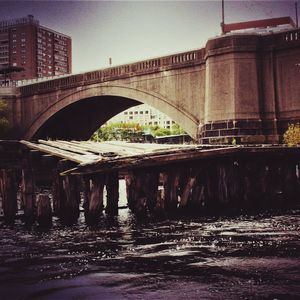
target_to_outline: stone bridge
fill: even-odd
[[[288,123],[300,121],[300,29],[260,35],[252,33],[244,34],[228,34],[208,40],[205,47],[201,49],[108,68],[11,88],[0,88],[0,97],[8,103],[10,114],[9,118],[13,128],[9,138],[33,140],[40,138],[88,139],[97,128],[118,113],[130,107],[143,103],[148,104],[168,115],[196,140],[203,143],[230,143],[234,137],[238,143],[253,143],[278,142]]]

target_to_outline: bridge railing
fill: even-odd
[[[300,45],[300,29],[295,29],[293,30],[285,31],[270,35],[265,35],[263,38],[263,44],[266,45],[275,46],[276,48],[280,48],[284,47],[285,48],[288,46]]]
[[[32,95],[38,93],[47,92],[53,90],[78,86],[120,79],[128,77],[140,75],[162,71],[185,67],[198,64],[204,63],[205,57],[205,48],[197,50],[191,51],[172,55],[163,57],[146,60],[130,64],[122,65],[104,69],[78,74],[71,75],[60,78],[50,80],[46,80],[38,83],[28,85],[20,86],[20,91],[22,95]]]

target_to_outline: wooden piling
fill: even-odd
[[[285,208],[290,208],[296,205],[299,200],[298,201],[299,196],[297,186],[296,162],[296,161],[291,158],[285,158],[287,159],[283,160],[283,165],[282,170],[283,176],[282,181],[283,179],[283,192],[285,200],[285,202],[281,205]]]
[[[60,217],[62,222],[66,224],[72,224],[76,222],[77,222],[80,213],[79,208],[80,198],[80,194],[78,181],[76,176],[68,175],[63,178],[63,185],[66,197],[65,196],[65,200],[61,205],[61,213]]]
[[[177,208],[178,204],[178,193],[179,185],[180,173],[180,169],[173,167],[169,167],[166,171],[162,172],[162,176],[164,191],[164,207],[166,212],[175,212]]]
[[[63,204],[66,200],[66,197],[63,186],[63,178],[59,175],[59,171],[57,168],[53,170],[53,177],[52,190],[53,208],[54,214],[60,217],[62,214],[62,202]]]
[[[37,222],[42,226],[50,226],[52,223],[52,210],[50,201],[50,197],[46,194],[39,194],[37,197]]]
[[[12,223],[14,222],[17,210],[17,188],[15,180],[15,171],[12,169],[7,169],[5,170],[1,170],[0,174],[1,180],[0,188],[2,199],[2,207],[4,215],[4,219],[6,223]]]
[[[199,215],[202,211],[202,210],[205,205],[205,200],[204,185],[205,175],[203,163],[202,164],[198,163],[195,163],[193,167],[192,171],[195,177],[195,181],[194,181],[191,193],[191,195],[188,202],[187,203],[187,207],[190,213],[197,214]]]
[[[107,198],[106,211],[109,214],[114,215],[118,214],[118,210],[119,192],[119,177],[118,172],[111,172],[107,174],[106,183]]]
[[[126,175],[125,174],[125,178],[126,192],[127,204],[130,209],[132,209],[133,205],[133,197],[132,193],[133,189],[130,187],[134,184],[133,182],[133,178],[132,171],[128,171]]]
[[[33,170],[29,168],[26,168],[22,170],[21,191],[21,197],[23,202],[24,210],[24,220],[26,224],[32,224],[35,220],[35,203],[36,205],[35,186],[34,175]]]
[[[151,213],[161,209],[161,203],[162,199],[158,199],[159,172],[157,168],[146,169],[142,169],[131,171],[126,177],[126,181],[127,197],[130,209],[138,215],[143,215],[149,212]]]
[[[85,219],[88,224],[96,224],[99,219],[103,210],[103,192],[105,181],[105,175],[103,174],[94,174],[93,176],[89,177],[84,177],[84,188],[85,200],[84,205]]]
[[[147,170],[144,174],[145,177],[144,188],[147,200],[147,208],[150,213],[152,213],[157,210],[157,206],[158,206],[157,202],[158,196],[159,176],[159,170],[156,168],[152,168]]]
[[[184,208],[186,207],[188,202],[190,199],[192,191],[193,188],[196,180],[195,176],[189,176],[183,187],[182,192],[180,198],[179,206],[180,208]]]

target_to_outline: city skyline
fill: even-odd
[[[23,17],[32,14],[42,25],[56,30],[72,37],[73,49],[73,73],[77,73],[102,68],[109,66],[109,58],[112,58],[112,65],[117,65],[145,59],[204,47],[207,40],[220,34],[221,10],[221,0],[219,1],[166,1],[162,2],[156,1],[96,1],[1,1],[0,20]],[[286,16],[291,16],[295,21],[295,1],[225,1],[225,23]]]

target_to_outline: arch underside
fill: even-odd
[[[121,112],[131,107],[144,103],[153,107],[166,114],[177,123],[188,133],[195,138],[198,126],[198,121],[192,116],[175,105],[169,100],[159,94],[125,86],[103,86],[94,86],[78,90],[61,99],[55,101],[51,107],[45,108],[45,111],[38,116],[24,134],[24,138],[28,140],[36,140],[40,138],[48,138],[72,140],[70,139],[84,140],[89,139],[92,134],[102,125],[111,118]]]
[[[69,140],[88,140],[97,129],[111,118],[121,112],[131,107],[141,104],[137,101],[120,97],[106,96],[102,96],[100,97],[91,97],[74,103],[64,108],[55,114],[44,123],[34,135],[32,139],[35,140],[42,138],[62,139]]]

